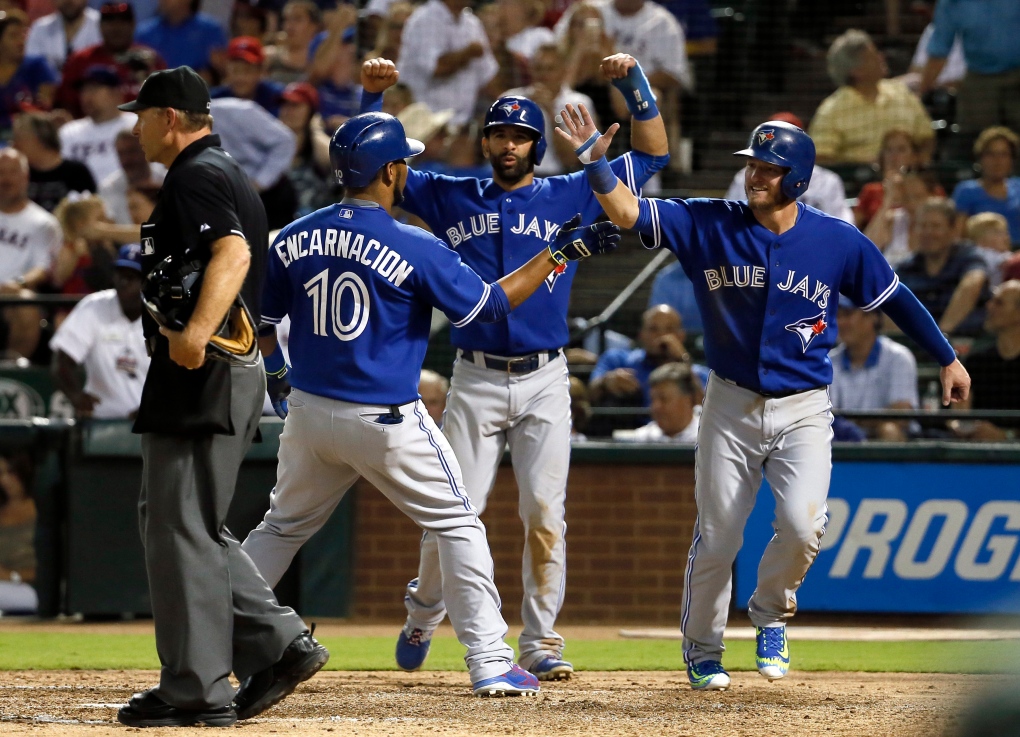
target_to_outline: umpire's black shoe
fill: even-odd
[[[133,695],[126,706],[120,708],[117,717],[119,722],[129,727],[167,727],[203,725],[217,727],[225,727],[234,724],[238,718],[232,704],[213,709],[195,710],[183,709],[170,705],[158,697],[153,689]]]
[[[295,639],[286,649],[277,663],[247,678],[240,686],[234,698],[234,707],[238,719],[244,720],[252,718],[280,702],[294,691],[299,684],[309,679],[325,665],[329,658],[329,652],[307,631]]]

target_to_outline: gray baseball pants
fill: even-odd
[[[147,433],[142,435],[143,478],[139,504],[139,525],[144,548],[161,674],[156,694],[167,703],[185,709],[217,708],[230,703],[235,690],[228,678],[233,671],[240,681],[278,661],[289,644],[307,628],[292,608],[278,606],[272,591],[225,524],[241,463],[257,430],[266,383],[261,363],[254,367],[231,367],[231,414],[235,435],[182,436]]]
[[[437,541],[443,598],[448,604],[451,622],[460,641],[467,649],[466,661],[472,682],[501,675],[510,669],[514,651],[503,641],[508,629],[500,613],[500,600],[492,578],[493,565],[482,523],[466,495],[459,466],[451,448],[419,400],[399,407],[401,421],[389,422],[390,407],[348,403],[294,390],[289,399],[290,410],[280,442],[277,484],[270,497],[271,505],[262,523],[244,540],[243,547],[269,582],[274,585],[286,571],[297,551],[328,519],[345,494],[360,476],[370,482],[403,512]]]
[[[743,540],[743,531],[764,475],[772,489],[776,505],[773,536],[759,564],[757,587],[748,604],[750,620],[760,627],[785,623],[796,612],[796,593],[817,554],[826,519],[826,503],[831,471],[831,406],[826,389],[817,389],[773,400],[730,383],[712,373],[708,386],[699,430],[696,460],[696,499],[698,514],[686,569],[681,619],[685,663],[721,659],[732,584],[732,567]]]
[[[519,512],[526,531],[522,570],[524,597],[521,610],[523,627],[519,640],[519,664],[527,669],[546,657],[561,658],[565,640],[553,629],[563,601],[566,567],[565,504],[570,452],[570,408],[568,371],[562,354],[529,374],[515,375],[477,365],[467,354],[457,358],[442,428],[464,470],[465,488],[474,508],[483,513],[505,450],[508,444],[519,491]],[[443,620],[445,609],[436,539],[426,531],[422,541],[419,575],[409,583],[405,599],[410,625],[431,630]]]

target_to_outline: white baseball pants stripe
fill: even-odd
[[[721,659],[732,584],[732,567],[743,541],[743,531],[764,475],[772,489],[776,501],[775,532],[759,564],[757,587],[748,604],[750,620],[759,628],[786,622],[796,612],[796,593],[817,554],[826,519],[826,502],[831,472],[831,406],[826,389],[812,390],[787,397],[770,399],[722,380],[713,372],[708,385],[698,436],[695,491],[698,514],[687,564],[681,619],[685,662]]]
[[[394,425],[378,421],[390,412],[390,407],[347,403],[295,390],[289,398],[290,412],[281,436],[277,484],[270,497],[271,506],[262,523],[249,534],[242,547],[272,587],[286,571],[299,548],[324,524],[356,479],[363,476],[436,541],[438,564],[446,574],[441,579],[441,594],[449,610],[451,622],[460,641],[467,649],[466,661],[473,682],[506,673],[513,659],[513,650],[503,642],[508,628],[500,613],[500,600],[492,578],[493,565],[483,526],[465,492],[460,467],[450,445],[419,401],[401,406],[402,420]]]
[[[535,371],[520,376],[478,366],[464,356],[455,362],[443,427],[461,465],[469,498],[480,514],[484,511],[504,451],[508,443],[519,491],[519,510],[526,536],[522,568],[524,594],[518,662],[527,669],[545,657],[561,658],[564,642],[553,626],[562,605],[565,582],[565,499],[570,450],[570,409],[568,371],[562,354]],[[405,600],[411,625],[431,630],[442,621],[445,611],[436,537],[427,530],[422,540],[419,576],[409,584]]]

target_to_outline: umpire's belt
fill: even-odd
[[[459,350],[458,355],[462,356],[478,366],[507,373],[513,375],[527,374],[545,366],[560,355],[560,350],[551,350],[523,356],[513,357],[498,356],[484,353],[480,351],[471,351]]]

